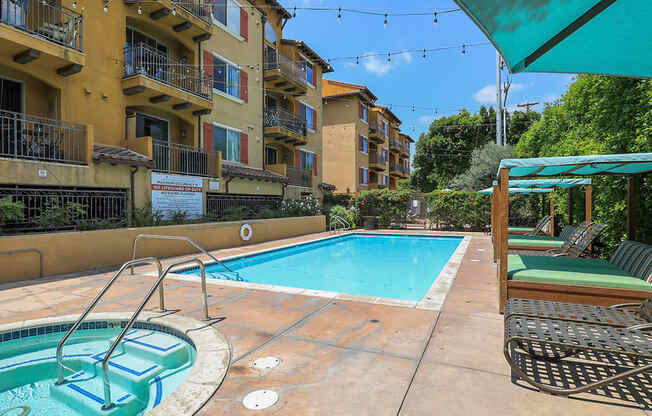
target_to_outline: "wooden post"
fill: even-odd
[[[498,213],[499,219],[500,234],[499,247],[499,259],[497,267],[499,279],[499,309],[500,313],[504,313],[504,305],[507,299],[508,245],[508,229],[509,207],[509,169],[503,167],[499,172],[499,181],[500,209]]]
[[[549,214],[551,217],[550,226],[550,230],[548,234],[550,236],[554,236],[555,228],[555,212],[554,199],[552,198],[552,194],[550,194],[549,199]]]
[[[638,218],[637,218],[639,207],[639,199],[640,181],[641,177],[639,174],[634,176],[629,176],[628,179],[627,208],[627,240],[636,241],[636,227]]]
[[[491,198],[491,229],[492,233],[493,255],[493,260],[495,264],[498,258],[497,253],[497,234],[498,232],[496,212],[497,212],[497,194],[498,186],[493,186],[492,189],[493,190]]]
[[[585,219],[588,223],[592,221],[592,185],[586,185],[586,189],[585,210]]]
[[[569,225],[573,225],[574,207],[574,190],[572,187],[568,189],[568,223]]]

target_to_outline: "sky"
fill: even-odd
[[[366,85],[379,99],[378,104],[394,104],[392,109],[403,122],[401,129],[415,139],[426,130],[434,118],[455,113],[463,107],[474,113],[483,105],[495,105],[496,53],[492,45],[468,47],[466,54],[461,54],[461,48],[429,53],[422,59],[423,54],[392,56],[389,63],[386,56],[364,59],[357,65],[354,61],[332,61],[335,72],[325,75],[326,78]],[[341,21],[337,20],[337,11],[311,11],[298,9],[296,18],[290,19],[284,29],[284,37],[304,41],[324,59],[410,49],[428,49],[489,41],[462,11],[438,16],[438,23],[434,24],[434,16],[389,17],[387,27],[383,25],[384,16],[368,16],[343,13]],[[282,4],[292,13],[292,7],[323,7],[359,9],[385,12],[430,11],[458,8],[452,0],[281,0]],[[514,109],[516,104],[528,102],[552,102],[564,92],[572,79],[572,75],[548,74],[514,74],[506,107]],[[395,105],[438,108],[437,113],[433,110],[404,108]],[[543,103],[533,108],[541,111]]]

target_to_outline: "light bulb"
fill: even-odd
[[[72,7],[75,8],[77,8],[77,2],[75,1],[72,2]]]
[[[139,15],[142,15],[142,8],[143,7],[139,6],[137,11]]]
[[[387,58],[389,64],[391,61],[391,53],[388,53],[388,60]]]
[[[436,11],[434,14],[434,24],[437,24],[438,23],[438,19]]]
[[[359,58],[360,57],[356,56],[356,65],[359,65]]]
[[[342,10],[340,7],[338,10],[338,14],[337,19],[338,17],[338,22],[341,22],[342,18]]]
[[[109,8],[108,7],[108,3],[105,3],[104,7],[103,9],[105,13],[108,13]]]
[[[296,18],[296,7],[294,7],[293,10],[293,18]]]
[[[462,49],[461,53],[463,54],[467,54],[466,53],[465,45],[462,45]]]
[[[386,14],[385,13],[384,24],[384,28],[387,28],[388,21],[387,19],[388,15]]]
[[[173,8],[172,11],[172,15],[175,16],[176,16],[177,12],[176,13],[176,8]]]
[[[427,58],[426,53],[426,49],[423,50],[423,54],[422,58],[425,60]]]

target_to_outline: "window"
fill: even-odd
[[[168,120],[158,118],[138,113],[136,113],[136,137],[152,137],[153,141],[168,143],[168,138],[169,124]]]
[[[387,159],[387,150],[383,149],[382,152],[382,157],[383,161],[386,161]]]
[[[387,186],[388,180],[388,176],[384,174],[382,176],[382,185]]]
[[[364,105],[360,105],[360,119],[366,122],[368,122],[368,109]]]
[[[278,150],[275,148],[268,146],[266,148],[266,164],[269,165],[273,165],[278,163]]]
[[[240,36],[240,5],[233,0],[215,0],[213,7],[213,19],[226,27],[232,32]]]
[[[389,135],[389,126],[387,122],[383,121],[383,127],[384,137],[388,137]]]
[[[142,43],[159,52],[164,55],[168,55],[168,47],[154,38],[139,31],[130,27],[126,27],[126,42],[127,46],[136,46]]]
[[[368,174],[368,169],[366,168],[360,168],[360,184],[368,184],[369,179]]]
[[[240,162],[240,133],[237,131],[218,126],[214,126],[213,132],[214,138],[214,151],[221,151],[225,160]]]
[[[214,83],[213,88],[220,91],[237,98],[240,98],[240,70],[235,66],[224,61],[218,57],[213,58]]]
[[[316,130],[315,123],[315,114],[313,109],[309,106],[303,103],[300,103],[300,115],[302,119],[306,121],[306,125],[308,129],[315,131]]]
[[[267,20],[265,26],[265,40],[273,44],[276,44],[277,39],[276,32],[274,29],[273,25],[271,24],[269,20]]]
[[[364,153],[368,153],[368,142],[367,138],[363,136],[359,136],[359,151],[363,152]]]
[[[300,153],[300,168],[304,170],[312,171],[313,170],[314,162],[314,154],[312,153],[301,150]]]
[[[312,63],[305,61],[306,75],[306,81],[311,85],[313,85],[313,73],[314,69]]]

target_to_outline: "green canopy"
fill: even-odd
[[[575,178],[563,179],[553,178],[551,179],[519,180],[510,180],[509,183],[510,190],[512,187],[523,188],[569,188],[577,186],[589,185],[593,184],[591,178]],[[494,186],[498,184],[497,180],[492,182]]]
[[[548,189],[532,188],[509,188],[509,194],[524,194],[545,193],[549,193],[553,192],[553,189],[547,188]],[[482,190],[478,191],[478,193],[485,194],[493,194],[493,188],[487,188]],[[511,186],[511,181],[510,184]]]
[[[637,77],[652,77],[652,31],[652,1],[646,0],[454,0],[461,8],[482,30],[502,55],[512,73],[527,72],[589,73]]]
[[[602,175],[631,175],[652,172],[652,153],[634,153],[630,154],[600,155],[537,158],[517,159],[503,159],[500,164],[499,169],[506,168],[510,169],[510,177],[577,175],[581,176]]]

